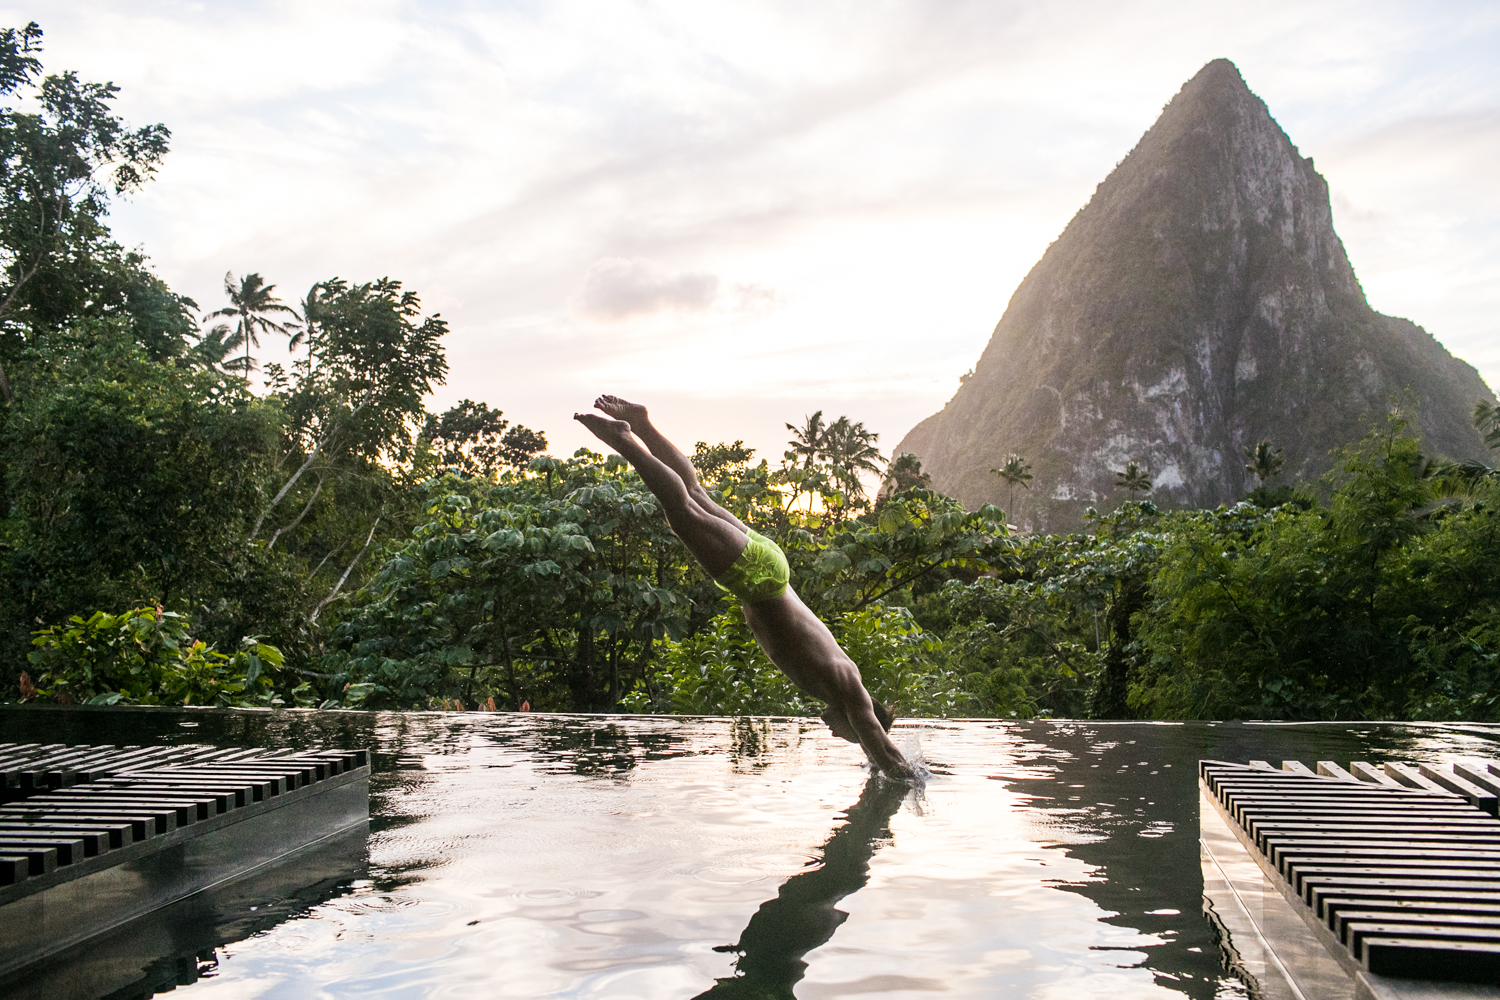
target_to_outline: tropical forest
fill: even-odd
[[[819,709],[764,657],[733,598],[707,577],[668,528],[656,500],[623,460],[586,449],[554,456],[545,432],[507,420],[503,400],[465,401],[438,413],[427,407],[449,372],[441,311],[396,276],[331,274],[302,291],[280,287],[274,274],[231,270],[216,301],[198,303],[166,286],[143,251],[119,245],[109,227],[110,205],[151,183],[172,143],[167,126],[127,124],[115,111],[116,88],[43,69],[41,30],[33,24],[0,32],[0,432],[0,701],[28,703],[816,716]],[[1146,458],[1122,463],[1065,534],[1030,529],[1016,513],[1032,494],[1042,454],[1011,452],[989,470],[988,502],[963,502],[938,490],[916,453],[889,454],[856,415],[786,413],[785,452],[759,455],[742,441],[696,442],[692,464],[714,499],[786,550],[796,591],[857,662],[872,693],[904,717],[1500,720],[1500,409],[1487,399],[1456,399],[1489,447],[1489,462],[1440,454],[1422,433],[1422,399],[1394,391],[1383,411],[1337,445],[1316,476],[1284,461],[1284,442],[1260,439],[1234,449],[1239,496],[1207,510],[1156,489]]]

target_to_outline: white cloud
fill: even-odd
[[[1500,8],[1493,4],[1264,0],[1250,19],[1234,6],[1165,2],[792,4],[770,0],[718,5],[679,0],[465,4],[387,0],[205,4],[183,0],[78,0],[45,8],[46,65],[121,84],[120,110],[132,123],[166,122],[174,145],[161,176],[113,216],[121,241],[144,246],[172,286],[216,307],[223,271],[258,271],[293,296],[319,278],[398,276],[450,321],[452,377],[434,405],[466,397],[487,400],[567,449],[586,442],[567,417],[606,385],[648,397],[681,438],[743,438],[773,457],[782,451],[782,422],[819,408],[861,419],[893,446],[915,421],[940,408],[975,361],[1017,283],[1187,78],[1211,58],[1228,56],[1331,183],[1340,232],[1375,307],[1412,318],[1500,384],[1499,213],[1490,176],[1500,129]],[[0,0],[0,23],[19,24],[37,12]]]
[[[665,311],[700,312],[710,309],[719,297],[719,278],[707,273],[674,273],[643,259],[607,258],[592,263],[585,276],[577,300],[579,311],[588,317],[606,320],[617,320]]]
[[[608,322],[655,317],[665,313],[700,317],[710,312],[717,313],[721,318],[750,319],[763,318],[787,302],[774,288],[758,283],[723,284],[718,276],[710,273],[673,271],[657,263],[639,258],[604,258],[590,266],[574,299],[574,310],[581,318]]]

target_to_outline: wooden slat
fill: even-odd
[[[1244,831],[1266,862],[1348,948],[1351,958],[1374,972],[1500,983],[1500,823],[1495,816],[1500,798],[1500,766],[1386,763],[1380,770],[1365,762],[1352,762],[1347,769],[1332,761],[1317,761],[1317,772],[1298,761],[1284,761],[1280,771],[1204,760],[1199,767],[1204,787]]]
[[[1368,937],[1364,942],[1364,964],[1371,972],[1382,975],[1410,978],[1439,979],[1493,984],[1500,981],[1500,945],[1487,942],[1414,940],[1404,937]]]
[[[65,835],[47,836],[10,836],[0,835],[0,853],[17,854],[36,849],[43,849],[55,851],[57,865],[67,865],[81,860],[85,855],[83,839]]]
[[[1384,770],[1387,776],[1406,787],[1439,794],[1455,794],[1424,776],[1416,768],[1397,762],[1387,762],[1384,766]]]
[[[1316,773],[1321,776],[1334,778],[1350,782],[1357,782],[1359,779],[1333,761],[1317,761],[1316,766]]]
[[[1471,765],[1465,762],[1455,762],[1452,767],[1455,774],[1486,790],[1500,795],[1500,777],[1486,769]]]
[[[75,805],[61,806],[50,806],[44,810],[29,808],[14,810],[0,808],[0,821],[10,817],[21,819],[34,819],[55,818],[82,821],[96,819],[103,821],[127,821],[132,823],[136,831],[136,839],[146,839],[152,836],[168,834],[177,828],[176,811],[100,804],[92,807]]]
[[[219,748],[198,744],[171,746],[68,746],[60,744],[0,744],[0,886],[46,876],[61,868],[216,817],[247,810],[274,797],[291,795],[368,764],[368,751],[268,750],[257,748]]]
[[[20,823],[0,821],[0,836],[38,832],[76,833],[85,838],[86,852],[89,846],[87,838],[99,838],[100,846],[94,849],[94,853],[103,853],[108,850],[118,849],[136,841],[131,823],[99,823],[52,821],[41,823]]]
[[[1381,770],[1368,762],[1360,761],[1353,761],[1350,766],[1349,771],[1360,781],[1391,787],[1398,787],[1399,783],[1392,779]]]
[[[1500,799],[1491,791],[1465,779],[1461,774],[1423,763],[1418,765],[1417,771],[1428,780],[1462,797],[1478,808],[1494,816],[1500,813]]]

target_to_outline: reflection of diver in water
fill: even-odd
[[[794,875],[781,885],[776,898],[766,901],[752,917],[735,945],[715,949],[739,953],[736,976],[724,979],[698,997],[719,1000],[770,1000],[793,997],[792,987],[802,979],[808,966],[802,956],[827,942],[849,914],[834,907],[838,901],[862,888],[868,882],[870,861],[878,845],[889,835],[888,822],[899,808],[909,786],[884,779],[872,773],[857,803],[848,810],[846,823],[834,831],[822,848],[822,868]]]

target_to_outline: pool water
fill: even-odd
[[[678,998],[1235,997],[1252,995],[1223,968],[1217,941],[1202,914],[1195,771],[1197,759],[1420,760],[1493,757],[1500,728],[1480,726],[1186,724],[940,721],[900,723],[892,736],[931,773],[916,790],[870,774],[857,748],[833,738],[817,720],[487,714],[12,710],[0,713],[5,741],[132,743],[159,741],[274,746],[369,746],[376,752],[367,865],[305,897],[242,903],[266,908],[259,922],[225,914],[215,944],[178,991],[200,998],[389,996]]]

